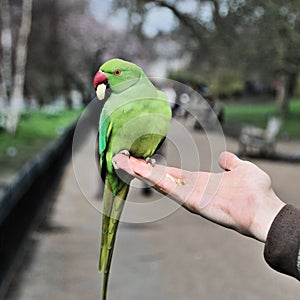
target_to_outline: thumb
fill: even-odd
[[[242,161],[234,154],[230,152],[224,151],[226,152],[222,152],[219,157],[219,164],[222,169],[229,171],[239,166]]]

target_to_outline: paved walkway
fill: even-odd
[[[262,255],[264,245],[249,238],[243,237],[233,231],[222,228],[187,212],[183,209],[179,209],[170,215],[154,222],[139,224],[121,223],[113,261],[109,291],[109,299],[141,299],[145,300],[162,299],[209,299],[242,300],[265,299],[279,300],[286,299],[299,299],[300,285],[296,280],[277,273],[267,266]],[[18,279],[19,283],[10,294],[8,300],[60,299],[71,300],[89,300],[100,299],[100,277],[97,270],[99,237],[101,216],[93,206],[100,207],[101,203],[97,199],[99,188],[95,168],[90,168],[93,150],[94,135],[87,144],[74,155],[74,160],[67,165],[47,227],[33,235],[34,244],[22,276]],[[209,134],[209,139],[201,132],[192,132],[193,142],[200,153],[200,160],[194,158],[193,146],[188,146],[183,155],[176,145],[189,144],[185,139],[191,137],[184,134],[173,124],[167,149],[168,165],[182,165],[189,170],[198,169],[200,164],[202,170],[208,170],[217,163],[209,158],[217,156],[224,148],[223,137],[216,133]],[[255,161],[271,175],[276,192],[286,201],[300,205],[300,185],[295,183],[300,174],[300,165],[285,163],[262,161]],[[145,199],[137,185],[130,192],[129,201],[145,204]],[[163,213],[154,209],[149,215],[143,211],[143,218],[150,220]],[[234,140],[226,139],[227,150],[236,151],[238,146]],[[164,199],[166,212],[173,207],[171,200]],[[146,201],[150,202],[159,199],[160,195],[155,192]],[[285,147],[295,151],[295,147],[300,150],[300,142]],[[130,207],[125,213],[125,217],[135,219]],[[83,195],[74,176],[74,161],[79,184],[85,195]]]

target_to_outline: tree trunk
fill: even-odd
[[[6,112],[8,104],[8,95],[6,85],[4,78],[4,73],[3,66],[4,65],[0,64],[0,114],[4,112]]]
[[[9,92],[11,85],[12,73],[11,68],[12,70],[11,62],[12,64],[12,38],[10,16],[9,4],[8,0],[2,0],[0,4],[1,12],[1,51],[2,49],[1,56],[2,59],[0,65],[0,113],[2,113],[2,117],[1,122],[3,122],[3,116],[4,118],[3,112],[5,113],[7,109],[8,103],[8,98]]]
[[[5,89],[7,92],[7,96],[9,93],[11,88],[12,82],[12,40],[11,21],[10,14],[9,1],[7,0],[1,0],[1,37],[2,59],[2,69],[1,73],[2,81],[3,81],[5,85]]]
[[[14,134],[16,131],[19,119],[19,115],[22,108],[23,102],[23,96],[25,76],[25,70],[27,58],[27,47],[28,39],[30,32],[31,28],[32,12],[32,0],[23,0],[22,9],[22,18],[18,38],[16,49],[15,68],[15,72],[13,82],[12,92],[10,98],[10,108],[8,113],[7,120],[6,129],[8,133]]]
[[[295,87],[296,87],[297,79],[298,74],[294,73],[290,73],[285,76],[285,77],[282,85],[278,93],[277,97],[279,113],[281,117],[285,117],[288,115],[289,111],[289,102],[294,93]]]

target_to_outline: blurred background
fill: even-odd
[[[100,215],[89,212],[78,215],[73,202],[64,202],[67,198],[80,199],[80,191],[74,192],[75,184],[68,160],[60,161],[62,149],[70,149],[75,122],[95,96],[92,80],[100,65],[110,58],[117,57],[132,61],[141,66],[150,77],[169,78],[169,81],[158,81],[158,85],[166,92],[173,111],[173,117],[187,127],[197,144],[203,161],[200,168],[209,169],[205,161],[211,154],[205,133],[212,132],[212,139],[221,140],[224,132],[228,149],[256,163],[271,175],[276,192],[287,202],[298,204],[300,190],[294,181],[299,177],[300,143],[300,2],[296,0],[259,1],[255,0],[142,0],[109,0],[105,1],[91,0],[0,0],[0,195],[1,253],[7,258],[0,275],[2,291],[5,296],[10,285],[9,299],[39,299],[55,286],[57,292],[48,299],[82,299],[85,290],[78,280],[83,280],[87,283],[85,298],[95,299],[99,291],[99,279],[96,271],[98,234]],[[300,290],[293,280],[271,272],[261,259],[262,247],[218,228],[205,221],[199,221],[181,210],[165,221],[140,228],[148,239],[127,224],[118,247],[128,250],[126,255],[116,252],[123,267],[115,263],[120,275],[112,285],[112,299],[140,299],[148,275],[150,284],[143,298],[174,299],[239,299],[246,299],[297,299]],[[45,186],[56,170],[60,170],[59,190],[47,200],[43,212],[27,214],[29,209],[36,206],[36,199],[45,196],[45,189],[32,196],[41,185],[35,180],[48,172],[51,176],[43,181]],[[185,272],[185,280],[175,275],[179,252],[174,246],[191,255],[179,263]],[[76,227],[82,237],[90,232],[90,238],[77,245],[72,230]],[[188,239],[179,245],[175,224],[183,224],[180,231]],[[132,272],[122,290],[121,278],[129,264]],[[200,233],[192,234],[195,225],[208,239],[198,247]],[[20,225],[20,220],[34,219],[36,214],[40,216],[34,224]],[[79,256],[85,251],[90,253],[91,269],[85,270],[90,263]],[[169,164],[177,165],[170,148],[166,152]],[[20,287],[12,280],[17,272],[24,283]],[[157,250],[163,241],[162,234],[169,234],[170,241]],[[125,239],[126,232],[137,235],[137,246],[133,246],[132,235]],[[82,277],[75,279],[70,274],[80,267]],[[55,261],[61,263],[68,272],[55,269]],[[56,249],[65,240],[70,240],[70,247]],[[49,171],[55,157],[59,167]],[[53,256],[53,261],[43,262],[44,255]],[[99,193],[96,180],[92,179],[95,194]],[[43,154],[50,146],[53,151],[47,157]],[[135,257],[141,258],[138,267],[134,268]],[[198,275],[204,281],[200,288],[197,281]],[[11,253],[12,248],[21,249],[16,255]],[[90,243],[88,250],[80,250],[86,243]],[[222,257],[222,253],[227,253],[227,265]],[[95,120],[102,107],[97,106]],[[53,236],[49,240],[49,232],[60,233]],[[124,256],[133,253],[127,263]],[[26,227],[25,231],[17,234],[20,227]],[[79,206],[80,213],[89,208]],[[140,288],[134,287],[133,282],[139,282]],[[37,259],[30,255],[37,251]],[[226,291],[223,298],[216,296]],[[89,129],[96,130],[94,122]],[[226,278],[225,272],[229,271],[231,275]],[[46,285],[50,290],[45,293]],[[195,166],[191,160],[191,169]]]

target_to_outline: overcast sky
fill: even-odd
[[[166,8],[153,8],[148,14],[143,29],[146,34],[150,36],[154,36],[158,31],[169,32],[176,24],[176,20],[171,12]],[[109,1],[90,0],[90,8],[92,12],[97,20],[106,22],[112,27],[116,29],[121,29],[126,27],[126,11],[119,10],[118,12],[111,12],[110,10],[112,1],[108,0]]]

